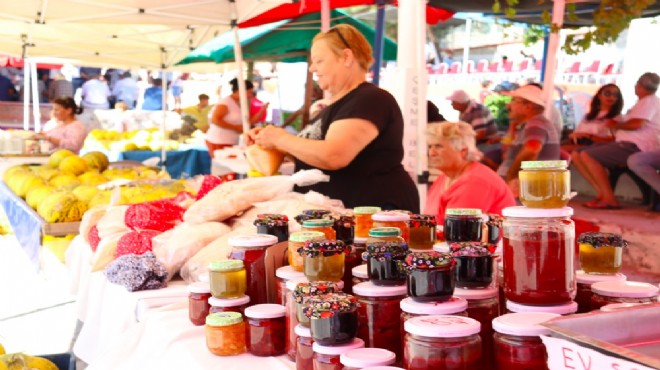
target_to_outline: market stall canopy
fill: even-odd
[[[292,20],[282,21],[263,26],[239,29],[244,60],[264,60],[290,62],[306,62],[313,38],[321,29],[321,18],[320,13],[313,13],[298,17]],[[199,47],[177,64],[184,64],[213,61],[217,63],[229,62],[234,60],[233,40],[233,33],[226,33]],[[372,44],[375,37],[375,29],[339,10],[333,10],[330,15],[332,25],[344,23],[356,27]],[[387,37],[384,44],[384,60],[396,60],[397,50],[396,43]]]

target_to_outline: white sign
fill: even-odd
[[[551,370],[653,370],[651,368],[625,360],[605,355],[592,349],[585,348],[566,340],[544,336],[541,337],[548,353],[548,368]]]

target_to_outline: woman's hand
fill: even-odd
[[[253,128],[246,133],[245,132],[245,136],[246,140],[245,140],[247,147],[256,143],[256,137],[261,129],[262,131],[262,127],[256,127],[258,128]]]
[[[270,125],[267,125],[255,133],[257,134],[253,136],[254,143],[255,143],[266,149],[270,149],[272,148],[277,149],[278,140],[288,133],[284,129]]]

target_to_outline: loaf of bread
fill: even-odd
[[[253,170],[255,170],[266,176],[271,176],[277,172],[284,158],[284,153],[281,152],[275,149],[265,149],[258,145],[255,144],[250,146],[246,150],[246,154],[247,160]]]

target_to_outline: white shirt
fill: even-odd
[[[606,111],[601,111],[594,119],[588,120],[585,116],[576,128],[574,132],[579,133],[583,133],[603,138],[608,138],[612,136],[610,129],[606,126],[609,119],[604,118],[608,112]],[[618,122],[622,122],[622,115],[617,115],[612,119]]]
[[[648,95],[638,101],[628,112],[625,117],[624,122],[633,119],[643,119],[648,121],[640,128],[635,130],[617,130],[615,137],[617,141],[625,141],[634,143],[643,152],[651,151],[660,147],[660,98],[655,95]]]
[[[114,95],[117,101],[122,101],[126,102],[129,106],[129,108],[133,108],[135,106],[134,104],[138,98],[139,94],[139,89],[136,81],[130,77],[126,77],[128,78],[123,78],[116,82],[112,90],[112,94]]]
[[[109,107],[108,97],[111,95],[110,90],[107,84],[99,79],[93,78],[84,83],[82,87],[82,95],[83,99],[82,103],[83,107],[87,108],[91,108],[108,109]]]
[[[233,130],[222,128],[215,124],[211,124],[206,134],[206,140],[215,144],[238,145],[240,134]],[[222,118],[225,122],[237,127],[242,127],[242,120],[240,108],[237,102],[232,99],[231,96],[227,96],[219,101],[214,109],[217,109],[218,104],[227,106],[228,110],[227,114]],[[211,116],[214,114],[211,111]]]

